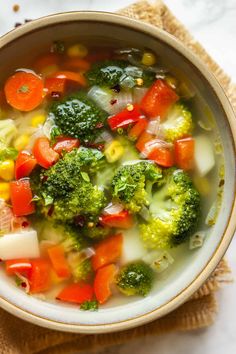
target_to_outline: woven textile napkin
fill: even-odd
[[[133,329],[115,333],[95,335],[76,334],[64,333],[43,328],[23,321],[0,309],[0,354],[66,354],[78,352],[88,353],[88,351],[105,349],[111,346],[124,343],[136,337],[140,337],[150,335],[155,335],[176,330],[183,331],[206,327],[213,323],[217,310],[217,305],[215,297],[215,291],[219,289],[222,283],[228,282],[230,271],[225,261],[223,259],[211,276],[206,282],[187,302],[170,314],[149,324]],[[213,72],[225,90],[236,112],[236,88],[229,78],[200,45],[191,36],[179,21],[173,16],[169,10],[162,2],[158,1],[154,6],[145,1],[141,1],[119,12],[122,14],[151,24],[160,27],[173,35],[181,41],[203,60],[208,68]]]

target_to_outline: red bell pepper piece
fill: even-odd
[[[174,159],[173,152],[171,149],[162,147],[156,147],[148,154],[147,158],[154,161],[159,165],[165,167],[170,167],[174,165]]]
[[[155,137],[151,134],[149,132],[148,134],[145,130],[140,136],[138,139],[138,140],[135,146],[136,146],[136,147],[141,153],[145,148],[145,144],[153,139]]]
[[[13,275],[17,272],[21,274],[27,273],[32,267],[32,265],[29,259],[17,259],[15,260],[7,260],[5,263],[6,269],[6,273],[9,275]]]
[[[193,168],[194,154],[194,140],[191,136],[186,138],[177,140],[175,143],[174,147],[175,155],[175,160],[178,167],[185,170],[189,170]]]
[[[112,214],[102,215],[99,220],[102,225],[116,228],[120,228],[127,229],[132,227],[133,225],[133,219],[132,217],[127,210],[124,210],[119,213],[115,214]]]
[[[128,126],[128,125],[136,122],[140,119],[141,115],[139,105],[135,104],[133,105],[128,105],[127,108],[126,108],[117,114],[108,118],[108,123],[111,129],[114,130],[118,129],[119,128],[124,128]]]
[[[59,154],[61,154],[63,151],[68,152],[69,152],[75,148],[78,148],[80,144],[79,140],[75,138],[59,137],[61,138],[58,138],[56,143],[53,146],[53,150]]]
[[[51,282],[51,268],[50,264],[46,259],[41,258],[32,260],[31,261],[32,268],[29,272],[28,281],[29,279],[30,288],[30,292],[33,293],[38,293],[46,291],[50,288]]]
[[[80,282],[82,283],[77,283],[71,284],[65,287],[58,295],[56,299],[58,300],[80,304],[81,304],[86,301],[91,301],[93,298],[94,293],[92,285],[84,283]]]
[[[59,158],[59,154],[53,150],[50,146],[50,144],[49,140],[45,137],[39,137],[35,142],[33,149],[33,153],[39,165],[47,169],[53,165]]]
[[[149,89],[143,98],[140,107],[143,112],[149,117],[156,117],[158,116],[162,118],[164,117],[169,109],[179,98],[175,91],[163,80],[157,79]]]
[[[57,93],[62,94],[64,93],[65,89],[66,80],[61,78],[46,78],[45,81],[44,86],[47,91],[47,94],[50,95],[53,93]]]
[[[63,246],[58,244],[59,245],[56,245],[47,249],[48,255],[52,264],[53,268],[58,276],[59,277],[63,278],[67,278],[70,277],[71,273],[68,263],[65,257],[65,254]]]
[[[98,270],[95,276],[94,285],[94,290],[97,301],[101,304],[105,303],[112,294],[111,289],[110,287],[115,280],[115,276],[117,272],[116,266],[114,264],[110,264],[108,265],[103,267],[99,269]]]
[[[95,254],[92,258],[92,265],[94,270],[96,270],[101,267],[108,264],[116,262],[120,257],[121,256],[123,240],[123,235],[119,233],[119,234],[114,235],[100,242],[95,248]]]
[[[29,176],[37,164],[37,160],[35,159],[33,155],[26,151],[21,151],[18,155],[15,166],[15,178],[18,179]]]
[[[148,123],[147,119],[143,118],[141,118],[130,130],[128,134],[128,137],[132,140],[134,141],[138,139],[140,135],[144,132],[147,127]]]
[[[33,196],[32,193],[30,185],[29,179],[20,179],[22,180],[14,181],[10,182],[10,194],[13,212],[14,216],[22,216],[29,215],[33,213],[34,213],[35,209],[34,203],[32,201]]]

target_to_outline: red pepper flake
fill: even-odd
[[[117,99],[111,99],[110,104],[113,105],[117,103]]]
[[[0,262],[2,262],[2,259],[0,259]]]
[[[22,222],[22,227],[25,228],[29,226],[29,222],[25,221]]]
[[[95,128],[99,129],[103,127],[105,125],[101,122],[100,122],[96,124]]]
[[[76,225],[80,227],[83,227],[85,223],[85,217],[81,215],[77,215],[74,219],[75,226]]]
[[[21,285],[21,287],[26,288],[27,286],[28,285],[24,282],[22,282]]]
[[[51,97],[54,99],[60,99],[61,95],[59,92],[51,92]]]
[[[18,4],[14,4],[12,8],[14,12],[18,12],[20,10],[20,6]]]
[[[22,25],[22,23],[18,22],[15,23],[15,28],[16,28]]]
[[[25,19],[24,22],[27,23],[32,21],[32,19]]]
[[[53,205],[49,208],[48,213],[49,218],[51,215],[52,217],[52,215],[54,211],[54,206]]]

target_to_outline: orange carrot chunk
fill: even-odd
[[[17,109],[21,111],[30,111],[34,109],[42,103],[43,99],[43,88],[44,88],[42,79],[38,76],[32,73],[26,72],[16,72],[6,81],[4,89],[5,94],[8,104]]]

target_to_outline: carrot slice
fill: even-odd
[[[101,304],[105,303],[112,294],[111,289],[110,290],[111,285],[115,280],[115,276],[117,271],[116,267],[114,264],[110,264],[106,266],[99,269],[98,270],[95,277],[94,284],[94,290],[96,298],[100,304]]]
[[[21,111],[30,111],[40,105],[43,100],[43,83],[42,79],[38,76],[32,73],[26,72],[17,72],[10,77],[5,84],[4,90],[5,92],[7,102],[13,107]]]
[[[123,239],[123,235],[119,233],[120,234],[114,235],[100,242],[95,248],[95,254],[92,258],[92,265],[94,270],[96,270],[101,267],[108,264],[113,263],[117,261],[121,255],[122,249]]]
[[[135,145],[137,149],[141,152],[145,149],[145,144],[149,141],[153,139],[153,135],[145,131],[140,135],[140,136],[137,141],[136,145]]]
[[[130,130],[128,134],[128,137],[132,140],[134,141],[137,140],[140,135],[144,132],[147,127],[148,123],[147,119],[143,118],[141,118]]]
[[[70,71],[59,71],[52,75],[53,78],[66,79],[66,80],[75,82],[80,85],[84,87],[87,83],[86,84],[86,80],[82,73]]]
[[[58,54],[54,53],[47,53],[49,54],[44,54],[38,57],[34,63],[34,65],[33,65],[36,70],[40,72],[47,67],[51,66],[58,65],[60,60],[60,56]]]

